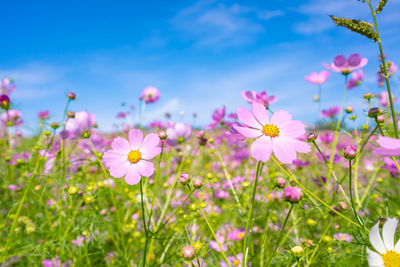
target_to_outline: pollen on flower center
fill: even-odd
[[[141,158],[141,153],[137,150],[131,150],[128,155],[128,160],[132,163],[137,163]]]
[[[386,253],[382,254],[382,257],[384,264],[385,267],[395,267],[400,266],[400,255],[398,252],[389,250]]]
[[[232,262],[234,266],[239,266],[240,264],[239,260],[236,259]]]
[[[263,132],[266,136],[275,137],[279,136],[280,132],[279,128],[276,126],[272,124],[266,124],[263,128],[262,130]]]

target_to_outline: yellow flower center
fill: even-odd
[[[128,155],[128,160],[132,163],[137,163],[141,158],[141,153],[137,150],[131,150]]]
[[[236,259],[232,262],[234,266],[239,266],[240,264],[239,260]]]
[[[263,128],[263,132],[266,136],[270,136],[271,138],[279,136],[280,132],[279,128],[276,126],[272,124],[266,124]]]
[[[384,266],[387,267],[399,267],[400,265],[400,255],[399,253],[394,251],[388,250],[386,253],[382,254],[382,257],[384,262]]]
[[[237,238],[238,238],[240,239],[244,237],[244,233],[241,232],[237,234]]]

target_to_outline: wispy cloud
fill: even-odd
[[[277,17],[282,16],[284,12],[277,10],[259,10],[253,7],[230,3],[225,4],[220,2],[206,0],[202,0],[182,10],[175,16],[171,19],[171,23],[175,29],[182,33],[184,39],[191,41],[198,45],[203,46],[219,45],[220,46],[235,46],[253,42],[257,39],[258,35],[265,33],[265,21]]]

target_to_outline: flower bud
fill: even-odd
[[[348,206],[346,202],[341,201],[341,202],[338,203],[338,206],[341,208],[339,209],[346,210],[347,210]]]
[[[299,202],[302,197],[303,197],[303,193],[301,188],[297,187],[293,187],[289,186],[290,187],[286,187],[284,191],[284,196],[287,202],[288,201],[292,203],[295,203]]]
[[[67,95],[67,96],[69,99],[70,100],[75,100],[76,98],[76,97],[75,93],[71,92],[70,91]]]
[[[160,131],[158,134],[159,138],[162,140],[168,139],[166,138],[168,137],[166,132],[164,131]]]
[[[291,248],[291,251],[294,256],[299,257],[303,254],[304,250],[303,247],[299,246],[295,246]]]
[[[378,123],[384,123],[385,118],[384,115],[378,115],[376,119]]]
[[[353,106],[348,106],[345,108],[345,112],[349,114],[353,112],[354,110]]]
[[[194,247],[190,245],[187,245],[182,248],[182,255],[185,260],[192,260],[194,258],[195,254],[195,249]]]
[[[52,135],[51,134],[51,132],[49,131],[45,131],[44,130],[43,135],[48,136]]]
[[[55,129],[59,128],[59,124],[56,122],[54,122],[50,124],[50,127],[54,129]]]
[[[94,197],[90,195],[88,195],[84,197],[84,200],[86,204],[90,204],[94,202]]]
[[[196,252],[198,252],[202,249],[203,245],[200,241],[196,241],[194,242],[193,243],[193,247],[194,247]]]
[[[353,115],[349,117],[350,120],[354,120],[358,117],[355,115]]]
[[[68,111],[67,114],[68,118],[75,118],[75,113],[72,111]]]
[[[190,175],[187,173],[182,173],[179,179],[179,182],[183,185],[185,185],[189,183],[190,179]]]
[[[316,221],[310,218],[311,219],[307,219],[306,224],[310,226],[315,226],[316,225]]]
[[[371,93],[368,93],[364,94],[364,99],[369,101],[369,100],[373,98],[375,96]]]
[[[349,160],[351,160],[355,158],[357,154],[357,150],[355,146],[353,145],[349,145],[344,148],[344,157]]]
[[[282,188],[284,188],[286,184],[286,180],[281,177],[278,177],[276,180],[276,186]]]
[[[318,136],[313,133],[309,133],[307,136],[307,141],[310,142],[314,142],[316,139],[317,137]]]
[[[382,112],[381,108],[376,107],[372,107],[374,108],[369,109],[368,113],[368,117],[373,118],[378,118],[376,117],[382,114]]]
[[[68,189],[68,193],[71,195],[74,195],[78,192],[78,188],[74,186],[72,186]]]
[[[199,177],[195,177],[193,180],[193,186],[197,189],[201,188],[202,186],[202,179]]]

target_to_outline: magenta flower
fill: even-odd
[[[144,100],[146,104],[153,103],[159,100],[160,96],[160,93],[158,89],[152,86],[147,86],[142,92],[142,94],[139,99]]]
[[[400,156],[400,140],[398,139],[388,137],[380,136],[377,141],[377,142],[380,146],[380,148],[376,148],[374,149],[374,153],[381,156]]]
[[[226,111],[225,104],[222,108],[218,109],[217,109],[213,112],[212,117],[213,123],[205,127],[208,129],[212,129],[216,127],[221,124],[221,126],[224,122],[224,118],[226,113]]]
[[[2,113],[0,119],[1,123],[6,126],[18,126],[22,125],[23,121],[20,117],[21,117],[21,112],[17,110],[9,110]]]
[[[331,74],[330,72],[326,71],[321,71],[320,73],[312,72],[310,75],[306,76],[305,75],[305,80],[306,80],[311,83],[320,85],[326,82],[326,81]]]
[[[95,115],[91,114],[87,111],[81,111],[76,113],[75,112],[75,117],[73,118],[68,119],[65,125],[65,128],[68,133],[68,138],[72,139],[76,139],[81,137],[85,134],[90,134],[92,128],[95,122]]]
[[[351,78],[347,83],[346,88],[348,89],[352,89],[361,84],[361,83],[364,78],[364,71],[361,69],[355,72],[351,73]]]
[[[272,151],[281,163],[292,163],[293,160],[297,158],[297,152],[303,153],[307,153],[311,150],[309,144],[298,139],[305,134],[305,125],[300,121],[292,121],[292,115],[286,111],[280,110],[274,113],[270,120],[266,108],[262,105],[257,103],[253,103],[251,113],[243,107],[238,108],[237,112],[239,119],[248,127],[234,126],[239,133],[248,138],[257,138],[253,143],[251,147],[251,153],[252,157],[259,161],[266,162],[271,157]]]
[[[244,254],[240,253],[235,256],[227,256],[228,262],[229,262],[231,266],[235,267],[237,266],[241,266],[243,261],[243,255]],[[227,267],[229,266],[226,262],[222,261],[220,261],[220,267]]]
[[[323,63],[323,64],[326,68],[335,72],[340,72],[345,75],[347,75],[353,71],[360,68],[365,66],[368,62],[368,58],[361,58],[361,56],[357,53],[350,55],[348,59],[343,55],[339,55],[335,57],[333,62],[329,65],[330,64]]]
[[[49,118],[50,116],[49,111],[45,110],[43,111],[39,111],[38,115],[39,119],[44,120]]]
[[[168,136],[166,141],[169,145],[174,146],[184,143],[186,140],[190,138],[192,133],[192,129],[190,125],[181,123],[176,123],[171,127],[167,129],[167,136]]]
[[[251,104],[254,103],[258,103],[263,105],[268,108],[269,105],[277,101],[278,99],[274,96],[270,96],[268,97],[267,93],[264,91],[265,92],[246,91],[242,91],[242,97]]]
[[[5,110],[9,109],[10,104],[10,100],[8,96],[6,95],[0,95],[0,108],[7,109]]]
[[[160,139],[155,133],[148,134],[143,140],[143,133],[139,130],[135,129],[131,129],[128,134],[129,141],[122,137],[118,137],[114,139],[111,145],[112,149],[105,152],[103,156],[103,162],[109,169],[111,175],[115,178],[120,178],[125,176],[125,181],[130,185],[138,184],[142,176],[149,177],[154,173],[154,166],[151,160],[161,152],[161,148],[159,147]]]
[[[291,187],[289,186],[284,189],[284,196],[286,200],[290,202],[295,203],[299,202],[302,197],[303,197],[303,193],[301,188],[297,187]]]
[[[332,237],[338,241],[351,243],[353,239],[354,238],[350,235],[346,233],[335,233]]]
[[[331,107],[326,110],[322,110],[321,115],[322,118],[328,118],[326,117],[332,118],[336,116],[340,111],[340,107],[336,106],[335,107]]]

